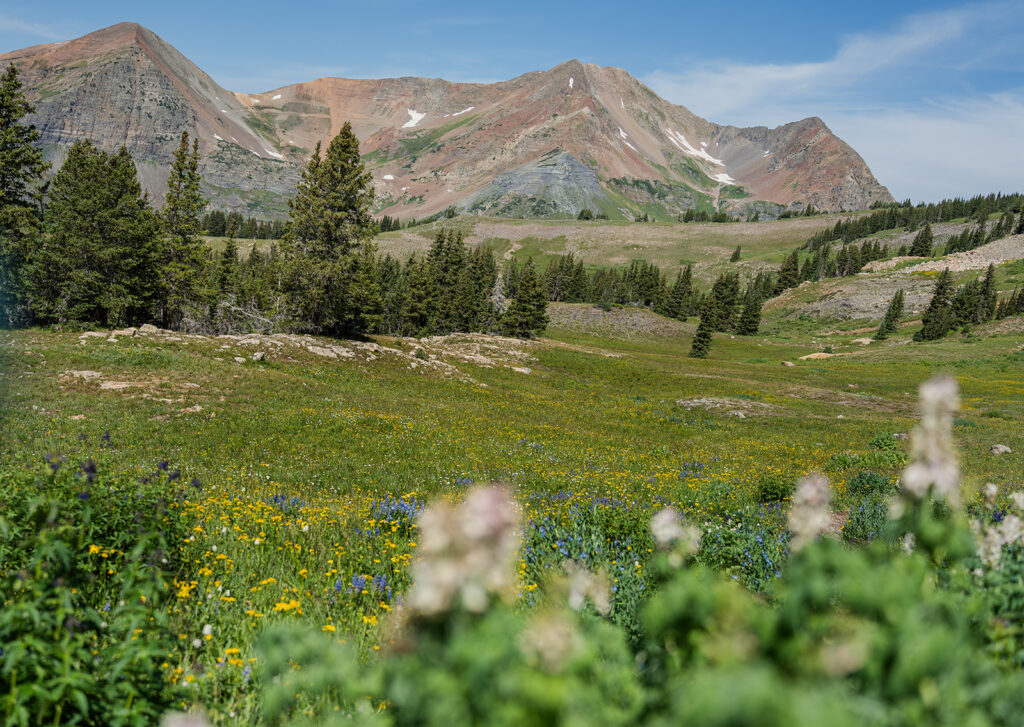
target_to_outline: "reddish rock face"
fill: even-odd
[[[496,84],[464,84],[421,78],[366,80],[326,78],[252,95],[228,92],[153,32],[127,22],[68,42],[37,46],[0,55],[0,65],[18,64],[49,156],[60,162],[63,149],[78,138],[89,137],[107,149],[126,144],[137,160],[145,186],[160,197],[168,164],[182,129],[199,137],[204,157],[204,175],[215,207],[281,214],[302,165],[317,142],[326,143],[346,121],[351,121],[377,185],[379,208],[389,215],[425,217],[451,206],[492,214],[568,216],[585,207],[627,217],[646,211],[665,218],[693,208],[773,213],[810,204],[825,210],[853,209],[892,199],[856,153],[815,117],[773,129],[718,126],[662,99],[623,70],[571,62]]]

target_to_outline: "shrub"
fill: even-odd
[[[885,535],[889,524],[888,507],[884,499],[874,494],[862,498],[858,504],[851,508],[848,519],[843,528],[843,539],[847,542],[855,544],[866,544],[881,536]]]
[[[52,474],[42,477],[30,473],[0,474],[4,492],[0,520],[0,569],[5,603],[0,613],[0,701],[6,724],[146,725],[155,723],[176,697],[176,692],[159,668],[173,647],[165,602],[174,558],[166,544],[184,538],[177,517],[167,512],[163,481],[149,486],[101,480],[91,460],[74,469],[53,460]]]
[[[876,497],[887,494],[892,490],[892,482],[888,479],[876,473],[865,470],[861,470],[854,476],[847,481],[847,491],[851,496],[858,497],[871,496]]]
[[[789,478],[781,475],[771,474],[764,474],[759,478],[756,494],[757,503],[767,503],[783,501],[789,498],[792,494],[794,490],[794,486],[793,481]]]

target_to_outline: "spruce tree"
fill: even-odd
[[[741,258],[741,246],[737,246],[730,258],[730,262],[738,262]]]
[[[943,270],[936,284],[931,301],[922,318],[922,328],[914,336],[914,341],[937,340],[945,336],[953,327],[955,323],[950,304],[953,293],[953,285],[951,273],[948,268]]]
[[[1022,209],[1016,226],[1013,233],[1019,235],[1024,233],[1024,209]]]
[[[990,264],[983,279],[982,280],[979,287],[978,301],[974,315],[971,320],[972,323],[983,323],[992,320],[995,316],[998,303],[998,298],[995,287],[995,269],[993,264]]]
[[[799,282],[799,260],[797,251],[794,250],[785,260],[780,269],[774,292],[776,296],[787,290],[796,286]]]
[[[295,197],[289,201],[289,217],[282,242],[282,252],[285,258],[284,281],[295,325],[303,330],[339,335],[359,334],[369,318],[357,308],[359,301],[349,289],[358,274],[357,250],[360,246],[374,237],[378,229],[370,213],[374,195],[371,176],[366,170],[359,153],[359,143],[347,121],[322,157],[319,143],[298,183]]]
[[[82,321],[112,326],[145,322],[152,318],[160,289],[159,241],[160,225],[157,215],[151,210],[138,182],[132,157],[124,147],[114,155],[99,151],[88,141],[79,141],[72,146],[64,163],[52,182],[47,213],[47,234],[34,257],[30,273],[30,301],[39,318],[48,322]]]
[[[701,313],[700,320],[688,357],[706,359],[710,351],[712,341],[714,325],[718,315],[714,309],[713,299],[709,297],[702,308]]]
[[[235,291],[238,262],[238,248],[234,238],[228,238],[217,262],[215,277],[215,286],[219,295],[227,295]],[[251,255],[255,255],[257,251],[253,250]]]
[[[926,223],[919,233],[916,235],[910,248],[909,255],[918,257],[930,257],[933,251],[934,237],[930,225]]]
[[[888,308],[879,328],[874,337],[875,340],[885,340],[897,330],[899,322],[902,316],[904,307],[905,295],[903,289],[899,289],[892,298],[889,304]]]
[[[547,298],[536,272],[532,259],[528,259],[521,272],[517,291],[502,319],[502,329],[506,335],[529,338],[541,332],[546,328],[548,321],[546,310]]]
[[[37,243],[41,222],[39,212],[40,180],[49,165],[44,163],[41,151],[33,145],[40,139],[36,127],[22,123],[23,118],[34,110],[25,98],[15,65],[9,64],[0,79],[0,328],[28,322],[30,313],[26,304],[25,275],[31,252]]]
[[[206,260],[206,248],[201,236],[201,216],[207,203],[200,192],[201,178],[198,168],[200,158],[198,138],[193,141],[190,149],[188,131],[183,131],[174,158],[168,180],[168,188],[161,214],[165,235],[161,258],[161,277],[163,285],[162,316],[164,327],[175,328],[180,327],[185,307],[191,302],[198,302],[202,271]]]
[[[736,333],[740,335],[752,336],[758,334],[760,325],[762,305],[762,299],[756,293],[752,293],[745,304],[736,327]]]

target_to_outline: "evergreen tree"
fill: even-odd
[[[381,321],[383,303],[377,277],[376,264],[376,247],[371,241],[361,245],[357,255],[351,259],[350,265],[355,269],[350,273],[351,283],[348,290],[349,305],[352,309],[350,327],[351,331],[377,331]]]
[[[730,262],[738,262],[741,258],[741,246],[737,246],[730,258]]]
[[[289,217],[282,242],[282,251],[286,259],[284,281],[296,325],[303,330],[341,335],[360,332],[371,314],[357,309],[358,300],[350,287],[360,271],[356,256],[358,248],[378,232],[370,212],[374,194],[371,175],[367,172],[359,154],[359,143],[347,121],[322,156],[318,144],[298,184],[295,197],[289,201]]]
[[[234,238],[228,238],[217,262],[215,278],[215,286],[219,295],[224,296],[235,292],[238,262],[238,249]],[[252,256],[257,252],[253,250]]]
[[[692,290],[692,265],[687,265],[679,274],[668,296],[665,308],[665,315],[680,320],[685,320],[689,313],[693,291]]]
[[[785,260],[780,269],[774,292],[776,296],[787,290],[796,286],[799,282],[799,260],[797,251],[794,250]]]
[[[971,320],[972,323],[983,323],[991,320],[995,317],[998,299],[995,287],[995,269],[993,264],[990,264],[984,277],[981,281],[978,298],[979,298],[975,313]]]
[[[919,257],[930,257],[933,251],[934,237],[930,225],[926,223],[919,233],[915,237],[911,246],[909,255]]]
[[[947,267],[941,274],[936,284],[931,301],[922,318],[922,328],[914,336],[914,341],[937,340],[945,336],[953,327],[955,322],[950,305],[953,292],[953,285],[951,273]]]
[[[165,234],[164,244],[161,253],[161,278],[163,286],[162,319],[165,327],[176,328],[180,326],[185,306],[198,298],[202,271],[206,258],[206,248],[201,236],[201,215],[207,203],[200,192],[201,178],[198,170],[199,160],[199,142],[197,137],[190,147],[188,131],[183,131],[174,158],[168,180],[168,188],[161,216]]]
[[[736,334],[749,336],[756,335],[759,331],[761,318],[762,300],[757,294],[751,294],[745,304],[736,327]]]
[[[1019,219],[1016,226],[1013,233],[1019,235],[1024,233],[1024,209],[1022,209],[1020,215]]]
[[[48,165],[43,160],[41,151],[34,146],[40,135],[33,126],[22,123],[22,119],[34,110],[24,97],[16,66],[10,63],[0,79],[0,328],[28,322],[29,312],[25,298],[25,274],[31,251],[36,245],[40,229],[39,200],[39,182]]]
[[[32,263],[30,277],[30,298],[32,306],[41,320],[56,322],[79,321],[108,325],[137,324],[151,319],[159,292],[159,218],[150,208],[138,182],[132,157],[124,147],[114,155],[99,151],[88,140],[73,144],[64,163],[52,182],[47,215],[47,234]]]
[[[899,322],[903,313],[905,297],[903,289],[899,289],[894,295],[890,302],[889,306],[877,332],[874,337],[875,340],[885,340],[893,333],[897,330]]]
[[[541,332],[546,328],[548,321],[546,310],[547,301],[545,293],[536,273],[532,259],[528,259],[521,272],[517,291],[508,309],[502,318],[502,328],[506,335],[529,338]]]
[[[695,358],[707,358],[710,351],[713,335],[714,326],[718,316],[714,308],[713,300],[710,297],[705,303],[701,311],[700,321],[688,356]]]

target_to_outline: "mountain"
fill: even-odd
[[[169,161],[182,129],[200,138],[206,191],[213,207],[267,216],[281,216],[303,165],[317,142],[326,142],[350,120],[377,185],[378,211],[394,216],[422,218],[450,208],[497,216],[566,217],[586,207],[620,219],[646,214],[667,220],[690,208],[775,216],[786,208],[853,209],[892,199],[858,154],[815,117],[778,127],[739,128],[714,124],[664,100],[625,71],[573,61],[496,84],[471,84],[413,77],[375,80],[324,78],[252,95],[227,91],[156,34],[134,23],[122,23],[70,41],[36,46],[0,55],[0,67],[16,63],[36,112],[30,119],[40,130],[47,155],[59,164],[70,143],[86,136],[108,150],[125,144],[136,158],[144,185],[155,197],[162,197]]]

